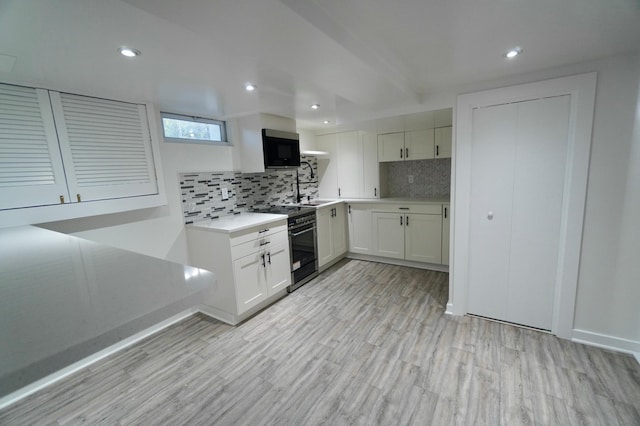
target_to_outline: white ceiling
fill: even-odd
[[[328,119],[334,124],[388,115],[395,111],[418,110],[437,94],[471,84],[638,50],[640,46],[640,0],[161,0],[0,0],[0,81],[28,84],[85,94],[156,103],[163,110],[221,118],[264,112],[296,118],[300,127],[324,127],[321,120]],[[142,50],[142,56],[132,60],[120,56],[116,49],[124,44]],[[511,62],[501,54],[516,44],[524,49],[524,54]],[[243,85],[250,81],[259,87],[254,93],[244,92]],[[322,107],[315,112],[308,107],[317,102]]]

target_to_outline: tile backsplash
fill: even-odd
[[[388,163],[388,188],[390,197],[429,198],[446,198],[450,196],[451,173],[451,158],[438,159],[420,160]],[[413,176],[413,183],[409,183],[409,176]]]
[[[296,169],[269,171],[265,173],[245,174],[231,171],[180,173],[179,178],[181,188],[183,212],[186,224],[242,212],[254,208],[266,207],[279,204],[290,204],[296,202]],[[301,156],[302,166],[297,169],[301,196],[312,199],[318,197],[317,161],[314,156]],[[228,189],[228,199],[222,200],[222,188]],[[314,170],[312,179],[309,164]]]

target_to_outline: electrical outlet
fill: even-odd
[[[413,182],[414,184],[414,176],[412,175],[408,175],[408,183],[412,184]]]
[[[228,188],[224,187],[222,187],[221,190],[221,196],[222,200],[228,200],[229,198]]]

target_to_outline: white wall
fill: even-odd
[[[238,147],[210,146],[198,144],[166,143],[162,140],[162,129],[158,127],[157,132],[160,139],[160,159],[163,169],[168,205],[164,207],[43,224],[44,227],[113,246],[164,259],[188,264],[188,256],[181,203],[181,196],[178,178],[179,172],[236,170],[239,168],[237,162],[239,156],[235,153]],[[231,139],[237,131],[234,121],[229,121],[227,126]],[[161,122],[158,112],[156,121],[159,127]]]
[[[627,339],[640,343],[640,226],[638,222],[640,215],[640,59],[628,58],[615,65],[604,68],[599,77],[594,121],[592,150],[582,255],[575,321],[575,329]]]

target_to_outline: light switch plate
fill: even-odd
[[[414,176],[412,175],[408,175],[408,183],[412,184],[413,182],[414,184]]]
[[[223,187],[221,188],[222,200],[227,200],[229,199],[229,195],[228,190],[226,187]]]

